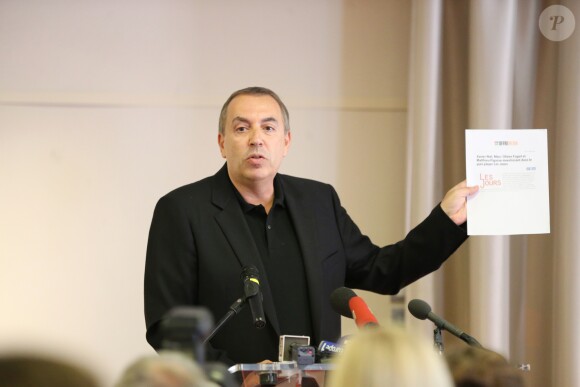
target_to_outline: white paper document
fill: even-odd
[[[466,177],[468,186],[479,185],[479,192],[467,200],[467,212],[468,220],[467,227],[468,235],[496,235],[541,234],[550,232],[547,129],[517,129],[507,130],[485,129],[466,130]]]

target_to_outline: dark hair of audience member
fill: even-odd
[[[447,360],[452,376],[457,387],[524,387],[523,372],[514,366],[509,364],[505,357],[496,352],[484,349],[471,347],[466,347],[462,349],[449,352],[446,356]]]
[[[60,359],[35,355],[6,355],[0,356],[0,387],[34,387],[38,386],[47,387],[95,387],[100,386],[96,379],[88,370]]]

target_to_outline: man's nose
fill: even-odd
[[[259,146],[263,145],[263,142],[262,133],[260,129],[255,129],[251,131],[250,141],[250,145],[253,146]]]

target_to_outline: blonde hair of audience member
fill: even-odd
[[[208,381],[203,371],[193,359],[180,352],[172,351],[161,351],[157,354],[141,357],[134,362],[126,369],[115,387],[208,387],[217,385]]]
[[[379,327],[362,331],[353,336],[344,347],[344,351],[336,358],[335,369],[328,374],[328,387],[351,387],[355,386],[376,387],[394,386],[399,387],[453,387],[453,383],[445,361],[434,349],[432,344],[428,341],[422,341],[410,335],[397,325],[388,327]]]
[[[67,361],[42,355],[33,355],[20,354],[16,355],[6,355],[0,356],[0,387],[29,387],[33,386],[52,387],[96,387],[99,385],[95,377],[87,370],[76,365],[72,364]]]
[[[498,353],[486,349],[470,347],[466,347],[462,349],[449,352],[446,356],[452,376],[455,382],[457,387],[524,387],[524,382],[522,371],[513,366],[508,363],[507,359]]]

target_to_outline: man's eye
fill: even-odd
[[[271,126],[266,126],[264,129],[269,132],[271,131],[275,131],[275,128]]]
[[[236,127],[234,130],[237,132],[243,132],[247,130],[247,128],[246,127],[240,126],[241,127]]]

